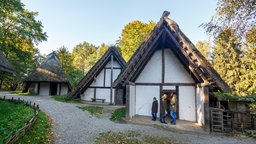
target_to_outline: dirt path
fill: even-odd
[[[98,134],[110,131],[114,132],[118,132],[135,131],[147,135],[162,136],[172,138],[177,140],[183,143],[200,143],[204,144],[206,143],[217,144],[221,143],[230,144],[255,144],[256,142],[255,140],[250,138],[230,137],[219,135],[206,134],[202,133],[197,133],[187,132],[182,130],[178,131],[174,131],[155,126],[141,125],[128,123],[124,124],[115,123],[109,120],[109,116],[106,116],[99,118],[93,116],[86,111],[83,111],[76,107],[81,104],[74,104],[64,103],[56,101],[50,97],[36,96],[17,96],[9,94],[5,92],[0,92],[0,97],[6,96],[8,98],[14,97],[16,98],[20,97],[22,99],[31,101],[39,104],[40,109],[48,114],[52,118],[54,126],[53,125],[53,130],[56,134],[57,138],[56,143],[59,144],[91,143],[95,143],[96,138],[100,136]]]

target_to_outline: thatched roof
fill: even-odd
[[[93,81],[96,76],[102,71],[105,65],[111,61],[111,55],[113,55],[113,59],[119,63],[122,69],[126,64],[126,63],[122,57],[115,49],[116,48],[110,47],[105,53],[97,62],[89,71],[79,83],[71,93],[70,96],[75,97],[80,97],[80,94],[84,92],[90,85]]]
[[[165,11],[163,15],[160,20],[152,31],[136,51],[128,63],[114,83],[114,86],[118,87],[122,87],[126,85],[126,83],[130,82],[134,82],[141,72],[153,54],[157,49],[165,48],[169,48],[179,60],[187,71],[193,74],[193,77],[197,83],[201,83],[204,85],[210,85],[212,91],[217,91],[230,92],[230,88],[222,79],[219,74],[215,71],[211,65],[193,44],[185,35],[180,29],[176,22],[168,18],[169,12]]]
[[[29,75],[25,81],[26,82],[50,82],[65,83],[69,83],[67,78],[66,74],[65,74],[58,57],[55,53],[56,52],[51,52],[47,57],[36,70]]]
[[[1,50],[0,53],[0,71],[8,72],[9,73],[13,73],[14,72],[14,68],[12,66],[6,58],[2,52]]]

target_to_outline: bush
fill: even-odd
[[[123,108],[116,109],[112,115],[113,116],[109,119],[112,121],[118,121],[125,117],[126,113],[126,108],[125,107]]]

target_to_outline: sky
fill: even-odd
[[[122,29],[130,22],[138,20],[147,24],[150,20],[157,22],[161,19],[162,13],[166,10],[170,12],[169,18],[177,22],[180,28],[187,37],[195,44],[200,40],[209,40],[209,38],[202,27],[198,27],[203,23],[209,22],[211,18],[215,13],[215,10],[218,2],[214,0],[137,0],[21,0],[21,1],[29,11],[34,11],[39,13],[36,19],[42,22],[43,27],[43,31],[47,33],[47,41],[42,42],[37,45],[41,54],[48,54],[55,50],[56,50],[63,46],[68,48],[69,52],[71,52],[75,46],[85,41],[94,45],[99,46],[103,43],[110,45],[114,45],[121,35]]]

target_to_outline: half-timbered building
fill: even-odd
[[[121,71],[124,67],[126,63],[119,53],[114,49],[116,48],[110,47],[105,53],[89,71],[79,83],[75,88],[73,92],[72,90],[71,96],[75,98],[80,98],[81,100],[90,101],[95,101],[99,100],[103,102],[107,102],[113,104],[123,104],[124,102],[123,95],[120,97],[114,97],[114,92],[115,87],[113,85],[114,80],[117,78]]]
[[[126,113],[128,118],[131,118],[137,115],[146,116],[151,116],[151,107],[153,96],[160,100],[162,95],[173,93],[176,95],[177,115],[178,120],[185,120],[198,123],[202,125],[209,125],[209,92],[216,91],[229,92],[230,90],[229,86],[225,83],[211,65],[196,48],[180,29],[176,22],[168,18],[169,12],[165,11],[160,20],[152,31],[130,59],[125,68],[117,79],[114,84],[116,88],[116,94],[120,94],[122,93],[117,91],[125,91],[126,101]]]

